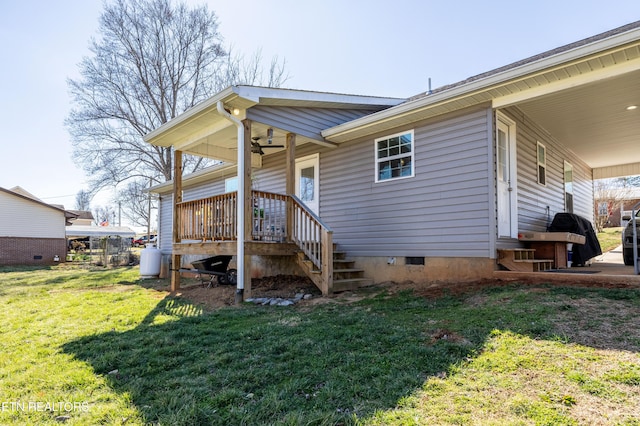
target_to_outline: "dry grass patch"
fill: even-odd
[[[219,289],[183,288],[180,297],[168,293],[168,283],[139,280],[137,269],[85,271],[60,269],[0,271],[0,304],[3,308],[3,326],[0,330],[0,381],[6,401],[61,401],[86,402],[89,410],[70,412],[65,424],[190,425],[200,424],[437,425],[566,425],[599,424],[638,425],[640,401],[640,346],[637,328],[640,305],[640,292],[631,290],[562,289],[550,287],[502,287],[459,296],[422,297],[409,290],[386,292],[384,287],[319,300],[328,302],[280,307],[248,305],[217,308],[186,298],[198,289],[209,296]],[[53,412],[13,412],[0,412],[0,424],[59,424]],[[275,286],[266,286],[265,291],[276,292]]]

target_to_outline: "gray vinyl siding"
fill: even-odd
[[[276,154],[263,156],[263,167],[260,169],[254,169],[252,173],[253,175],[253,189],[257,190],[284,194],[286,191],[286,156],[284,151]],[[320,170],[322,173],[322,163],[323,153],[329,151],[329,148],[321,147],[312,143],[307,143],[300,146],[296,146],[296,158],[301,158],[316,153],[320,152]],[[320,189],[322,198],[322,188],[323,184],[321,175],[320,180]]]
[[[565,212],[564,187],[564,161],[569,162],[573,167],[574,213],[593,221],[592,170],[574,154],[567,150],[545,130],[526,116],[518,108],[509,108],[502,112],[516,122],[517,136],[518,202],[518,230],[544,232],[556,213]],[[546,146],[547,159],[546,166],[546,186],[537,183],[537,141]]]
[[[338,148],[332,149],[309,143],[296,147],[296,158],[320,152],[320,217],[334,232],[334,241],[353,256],[421,256],[444,257],[489,257],[489,183],[492,176],[486,167],[490,143],[486,109],[476,110],[409,127],[397,131],[414,129],[415,177],[393,181],[375,183],[374,139],[383,135],[377,135],[358,141],[341,144]],[[263,156],[263,168],[253,170],[253,188],[259,190],[281,193],[285,192],[285,154],[281,153]],[[215,195],[224,192],[224,179],[220,178],[207,183],[185,188],[183,198],[187,200]],[[161,217],[161,234],[170,230],[171,218],[164,215],[164,203],[170,202],[170,196],[164,196]],[[165,250],[165,240],[160,244]]]
[[[159,204],[158,225],[158,247],[163,254],[171,254],[172,250],[172,229],[173,215],[172,211],[173,205],[173,194],[162,194]]]
[[[515,244],[515,240],[496,241],[495,202],[495,145],[492,122],[493,112],[486,108],[474,108],[345,143],[333,149],[307,142],[296,146],[296,157],[300,158],[314,153],[320,153],[320,217],[333,231],[334,241],[351,256],[401,256],[493,258],[496,248]],[[544,231],[555,213],[564,211],[564,160],[572,164],[574,173],[574,213],[593,220],[592,171],[543,129],[525,116],[516,107],[501,111],[516,122],[518,181],[518,230],[523,231]],[[414,129],[415,177],[375,183],[374,139]],[[252,170],[252,184],[254,189],[271,192],[285,193],[285,152],[263,156],[263,168]],[[184,188],[183,200],[193,200],[223,193],[225,177]],[[161,202],[160,220],[161,248],[165,253],[171,250],[171,194],[165,194]],[[547,150],[547,186],[537,185],[536,141],[543,143]]]
[[[486,109],[476,109],[429,122],[397,129],[388,134],[414,129],[415,177],[375,183],[375,165],[374,138],[388,136],[381,134],[361,140],[343,144],[337,149],[321,154],[320,161],[321,190],[320,207],[321,218],[334,230],[334,240],[352,256],[415,256],[438,257],[489,257],[489,217],[491,172],[487,168],[490,140]]]
[[[172,249],[173,195],[171,192],[161,193],[158,219],[159,239],[158,248],[165,254],[170,254]],[[183,187],[183,200],[188,201],[212,196],[224,193],[225,181],[226,177],[222,177],[208,182],[190,186]]]
[[[223,194],[225,190],[225,182],[226,178],[234,176],[227,176],[205,183],[195,186],[187,187],[183,189],[183,201],[188,201],[210,197],[216,195]]]
[[[323,140],[320,132],[325,129],[359,118],[377,111],[379,109],[349,109],[327,108],[304,108],[264,106],[257,106],[250,108],[247,112],[247,118],[263,123],[268,123],[272,126],[299,135],[318,140]]]

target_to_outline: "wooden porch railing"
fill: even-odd
[[[237,236],[237,193],[234,192],[196,200],[182,202],[174,206],[177,210],[178,223],[173,225],[178,227],[178,240],[199,240],[203,241],[212,240],[236,240]]]
[[[252,237],[254,241],[261,241],[284,242],[288,240],[287,225],[287,209],[288,197],[285,195],[260,191],[252,191],[253,214],[252,233]]]
[[[176,207],[178,211],[178,240],[220,241],[237,239],[237,192],[231,192],[226,194],[179,203]],[[287,229],[287,209],[288,197],[284,195],[260,191],[252,191],[252,203],[253,207],[251,239],[255,241],[267,241],[284,242],[288,240]]]
[[[315,271],[320,273],[320,280],[312,278],[325,295],[331,292],[333,269],[333,250],[332,231],[296,197],[261,191],[252,191],[252,203],[253,207],[251,240],[255,241],[274,242],[291,242],[297,245],[314,267]],[[237,237],[237,191],[224,194],[180,203],[175,206],[177,213],[178,240],[217,241],[235,241]]]

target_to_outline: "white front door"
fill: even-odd
[[[309,209],[319,216],[319,154],[312,155],[296,159],[295,174],[295,194]]]
[[[515,123],[502,115],[497,113],[496,145],[497,167],[496,173],[497,177],[497,204],[498,238],[517,238],[517,194],[516,143],[516,134]]]

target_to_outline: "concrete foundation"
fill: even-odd
[[[491,278],[496,267],[495,259],[479,258],[451,258],[437,257],[413,258],[414,261],[424,259],[424,265],[407,264],[407,258],[398,256],[394,257],[352,257],[357,268],[365,269],[365,277],[371,279],[376,283],[392,281],[398,282],[411,281],[417,283],[455,283],[476,281]]]

